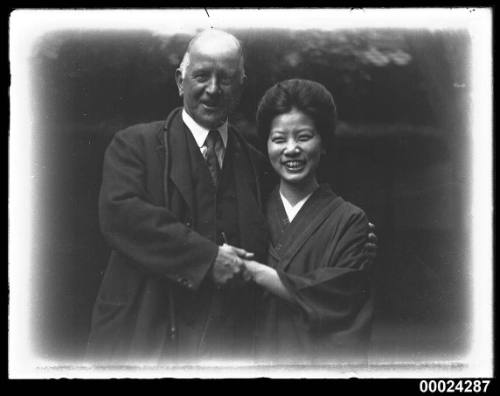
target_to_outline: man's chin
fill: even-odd
[[[223,124],[226,120],[227,118],[227,114],[225,117],[219,116],[205,116],[202,120],[198,123],[206,128],[211,129],[217,128]]]

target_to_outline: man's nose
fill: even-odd
[[[211,94],[215,94],[220,92],[220,88],[218,79],[216,76],[212,76],[209,80],[207,84],[206,91]]]

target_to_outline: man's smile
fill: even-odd
[[[213,111],[219,109],[219,105],[216,103],[201,103],[202,105],[205,109]]]

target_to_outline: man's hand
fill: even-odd
[[[377,244],[377,237],[375,233],[375,225],[369,222],[368,224],[369,228],[369,231],[367,241],[364,246],[364,253],[371,262],[375,261],[377,254],[378,245]]]
[[[215,284],[221,286],[241,274],[243,275],[245,268],[243,259],[248,259],[253,257],[253,253],[249,253],[243,249],[238,248],[225,244],[219,247],[218,253],[212,270],[212,276]]]

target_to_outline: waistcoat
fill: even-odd
[[[240,246],[240,236],[238,224],[238,210],[234,171],[232,164],[234,160],[232,148],[233,138],[229,135],[218,187],[214,186],[206,163],[192,135],[186,133],[189,155],[185,158],[189,158],[192,171],[191,179],[193,184],[194,202],[193,229],[202,235],[221,245],[225,242],[235,246]],[[248,339],[249,324],[244,324],[241,319],[237,320],[241,315],[241,311],[248,303],[244,302],[248,297],[247,285],[225,287],[219,291],[208,276],[201,286],[199,304],[208,307],[199,311],[206,313],[205,318],[200,318],[203,325],[198,346],[197,354],[199,358],[222,357],[229,354],[233,356],[238,348],[246,347],[243,337]]]
[[[229,135],[219,184],[217,188],[213,185],[207,165],[192,135],[188,134],[187,140],[190,155],[188,156],[191,162],[192,176],[194,191],[194,229],[202,235],[221,245],[225,242],[237,246],[239,245],[239,231],[237,221],[238,217],[236,191],[232,163],[233,159],[231,147],[233,138]]]

